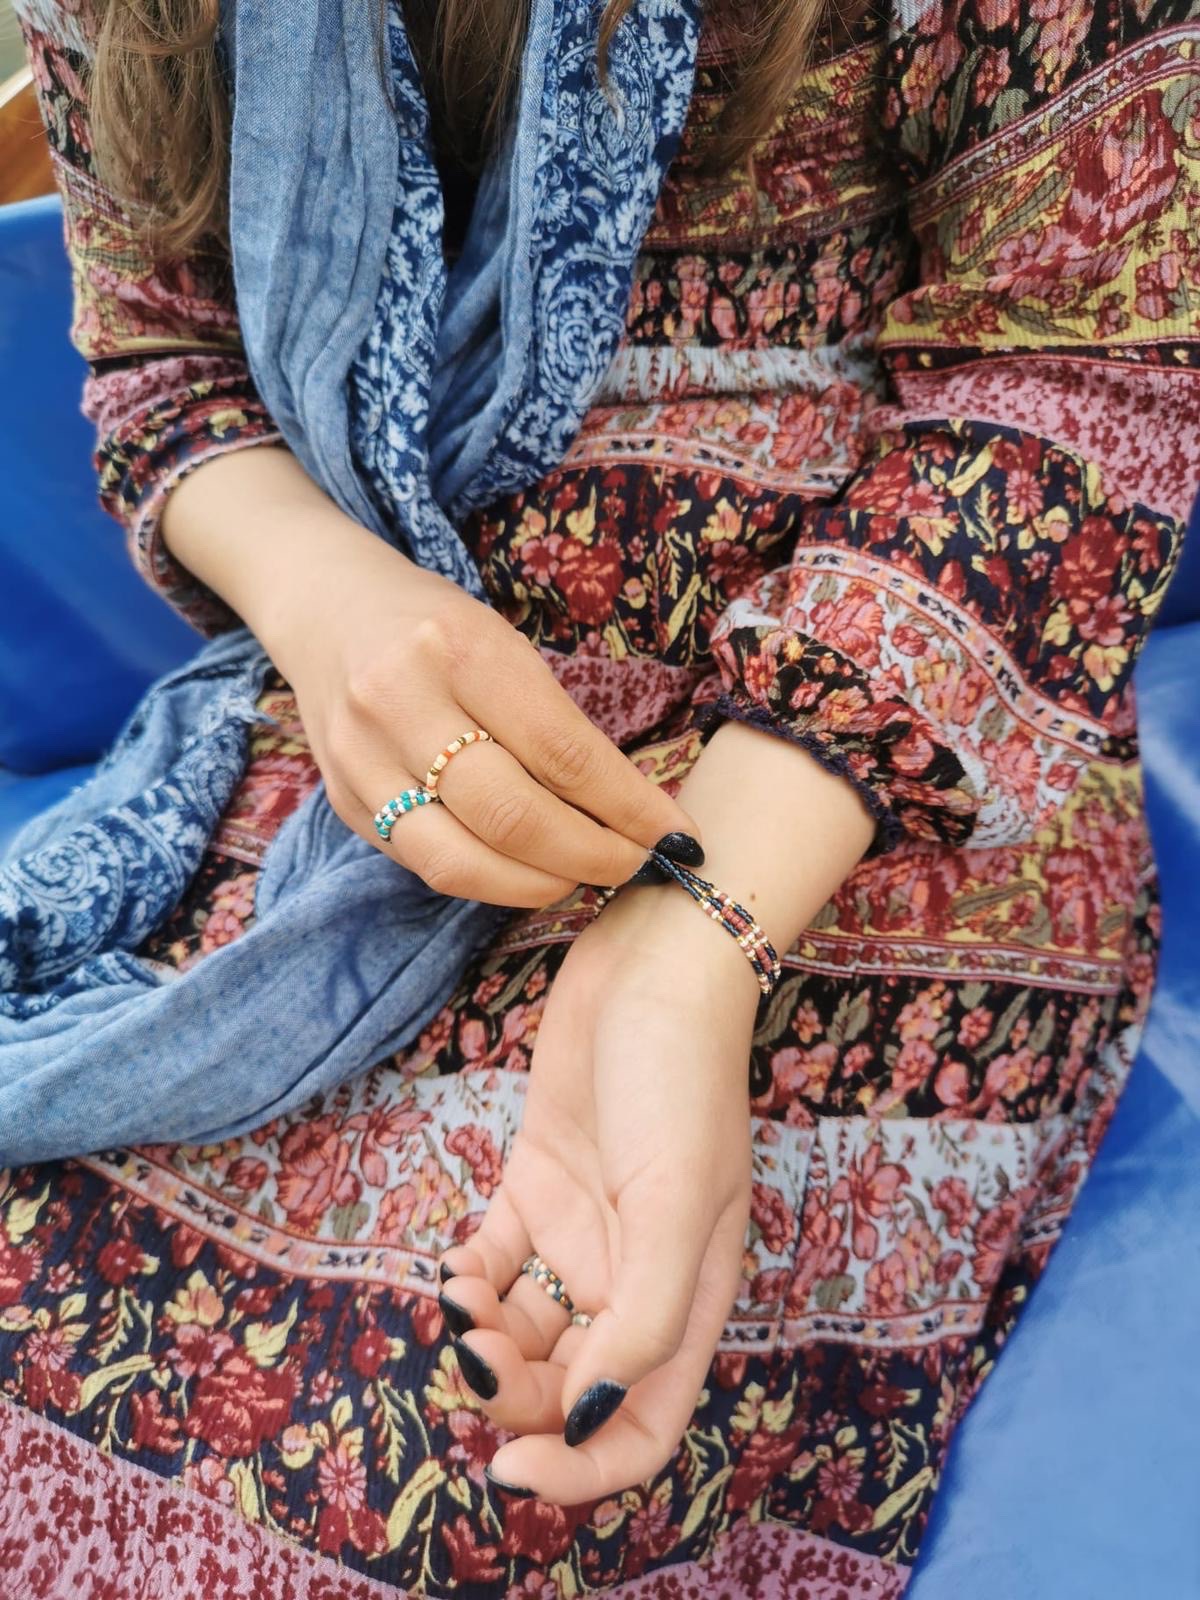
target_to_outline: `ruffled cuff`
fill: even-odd
[[[199,357],[153,363],[153,369],[122,369],[94,375],[88,385],[85,408],[98,422],[102,432],[96,455],[102,504],[126,529],[131,557],[142,576],[185,620],[207,637],[239,625],[237,618],[221,599],[177,562],[167,549],[161,533],[162,514],[169,495],[179,482],[206,461],[234,451],[279,442],[280,435],[257,396],[247,388],[244,366],[217,358]],[[163,367],[170,366],[181,381],[163,397]],[[154,386],[153,403],[138,406],[139,390]],[[104,427],[105,416],[115,413],[121,418],[108,432]]]

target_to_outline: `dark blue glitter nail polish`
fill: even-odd
[[[521,1499],[537,1498],[537,1492],[529,1487],[512,1485],[494,1475],[490,1467],[485,1467],[485,1477],[491,1487],[498,1490],[511,1497]]]
[[[703,865],[705,858],[705,853],[699,841],[686,832],[676,831],[665,836],[657,842],[655,849],[673,861],[691,867]]]
[[[458,1337],[476,1326],[470,1314],[461,1306],[443,1293],[438,1297],[438,1305],[442,1312],[445,1323],[452,1336]]]
[[[473,1391],[486,1401],[494,1399],[498,1391],[498,1381],[495,1374],[488,1364],[468,1345],[456,1336],[452,1341],[464,1380]]]
[[[584,1391],[572,1408],[564,1427],[564,1439],[568,1446],[575,1447],[583,1443],[612,1417],[623,1401],[627,1392],[626,1387],[612,1380],[599,1380]]]
[[[694,837],[678,830],[665,836],[653,847],[655,851],[673,861],[691,867],[702,865],[705,859],[703,848]],[[646,860],[628,882],[632,884],[645,884],[667,882],[667,874],[649,854]]]

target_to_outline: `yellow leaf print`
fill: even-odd
[[[140,1354],[91,1372],[82,1382],[77,1409],[82,1412],[88,1410],[103,1390],[122,1379],[147,1370],[153,1365],[153,1358],[146,1354]]]
[[[910,1506],[934,1480],[934,1468],[925,1466],[884,1500],[876,1510],[872,1523],[872,1529],[877,1530],[885,1526]]]
[[[224,1310],[221,1298],[209,1283],[203,1271],[198,1269],[189,1276],[184,1287],[178,1290],[174,1298],[164,1307],[165,1315],[177,1323],[195,1323],[205,1327],[212,1327],[221,1319]]]
[[[700,1493],[692,1500],[680,1530],[680,1542],[690,1539],[706,1518],[712,1501],[717,1496],[734,1469],[728,1464],[718,1472],[704,1486]]]
[[[212,432],[220,439],[226,432],[246,427],[248,420],[245,410],[230,408],[209,413],[208,425]]]
[[[280,1454],[285,1466],[291,1470],[296,1470],[305,1466],[312,1460],[314,1453],[314,1442],[307,1428],[300,1424],[294,1424],[285,1429],[280,1439]]]
[[[568,1561],[560,1561],[551,1568],[548,1575],[551,1583],[555,1586],[555,1592],[564,1600],[573,1600],[580,1592],[574,1572]]]
[[[736,507],[725,498],[719,500],[701,531],[701,537],[708,542],[735,541],[742,536],[744,529],[742,518]]]
[[[731,1425],[734,1430],[744,1433],[752,1433],[757,1426],[762,1412],[762,1406],[765,1390],[763,1386],[757,1383],[748,1383],[734,1410]]]
[[[296,1319],[299,1305],[293,1303],[284,1322],[275,1325],[259,1322],[248,1324],[245,1334],[245,1344],[247,1352],[259,1367],[267,1368],[273,1365],[285,1348],[289,1332]]]
[[[478,1403],[472,1392],[467,1388],[459,1370],[456,1356],[451,1348],[443,1348],[439,1354],[438,1363],[425,1390],[426,1401],[440,1410],[450,1412],[461,1409],[478,1410]]]
[[[565,519],[567,528],[570,535],[584,543],[590,543],[595,530],[595,496],[593,492],[586,504],[567,514]]]
[[[447,1491],[452,1499],[469,1512],[471,1505],[471,1493],[467,1482],[460,1478],[454,1478],[449,1481]]]
[[[776,1434],[784,1432],[790,1424],[795,1414],[794,1394],[790,1393],[786,1397],[768,1401],[763,1405],[761,1422],[764,1429],[769,1433]]]
[[[405,1542],[418,1510],[425,1499],[434,1493],[446,1477],[443,1467],[436,1460],[425,1460],[417,1470],[394,1502],[386,1524],[387,1549],[394,1550]]]
[[[235,1462],[229,1466],[227,1477],[234,1487],[238,1508],[247,1521],[254,1522],[259,1520],[259,1503],[257,1487],[252,1470],[246,1462]]]
[[[970,460],[965,469],[947,482],[946,489],[949,495],[959,498],[968,493],[989,471],[993,462],[992,447],[988,445]]]
[[[1065,607],[1059,606],[1049,615],[1043,631],[1043,638],[1046,642],[1061,647],[1067,646],[1072,637],[1072,628],[1068,612]]]
[[[1085,669],[1103,691],[1110,691],[1114,686],[1116,677],[1128,663],[1128,651],[1124,645],[1105,646],[1098,644],[1089,644],[1083,652],[1082,662]]]
[[[36,1221],[39,1210],[46,1200],[49,1190],[48,1184],[38,1196],[14,1201],[7,1211],[6,1226],[10,1241],[14,1245],[18,1244],[22,1237],[31,1230]]]

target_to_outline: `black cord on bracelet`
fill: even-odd
[[[782,967],[778,954],[763,929],[746,909],[714,884],[653,848],[648,854],[664,874],[673,880],[715,921],[719,923],[738,943],[755,971],[764,997],[772,993],[781,975]],[[600,890],[599,911],[618,891],[619,886]]]

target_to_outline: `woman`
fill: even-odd
[[[478,924],[451,993],[364,1076],[245,1134],[240,1057],[227,1060],[227,1139],[13,1169],[1,1269],[6,1448],[42,1469],[8,1485],[19,1529],[9,1567],[65,1594],[84,1562],[114,1582],[169,1558],[139,1531],[169,1514],[205,1593],[220,1594],[217,1555],[310,1594],[575,1592],[898,1595],[906,1584],[950,1437],[1044,1265],[1124,1085],[1152,988],[1157,910],[1138,787],[1131,669],[1174,566],[1197,459],[1198,99],[1195,5],[982,0],[863,16],[836,30],[804,0],[706,13],[698,46],[688,7],[532,8],[527,35],[500,3],[389,11],[385,73],[400,162],[339,165],[372,75],[341,73],[357,41],[243,8],[217,45],[210,4],[22,4],[61,180],[105,500],[126,525],[142,572],[205,631],[245,621],[272,659],[245,765],[190,886],[138,948],[189,984],[262,929],[255,874],[306,805],[387,858],[445,897],[518,910]],[[348,296],[322,304],[346,203],[353,263],[381,177],[396,204],[368,290],[368,337],[329,360]],[[312,1020],[303,986],[235,1007],[247,1048],[285,1062]],[[477,442],[517,335],[545,386]],[[479,287],[513,228],[538,241],[530,277]],[[230,224],[238,309],[221,241],[228,79],[234,98]],[[700,872],[725,895],[722,927],[681,892]],[[349,454],[323,429],[342,405]],[[569,245],[588,266],[556,277]]]

